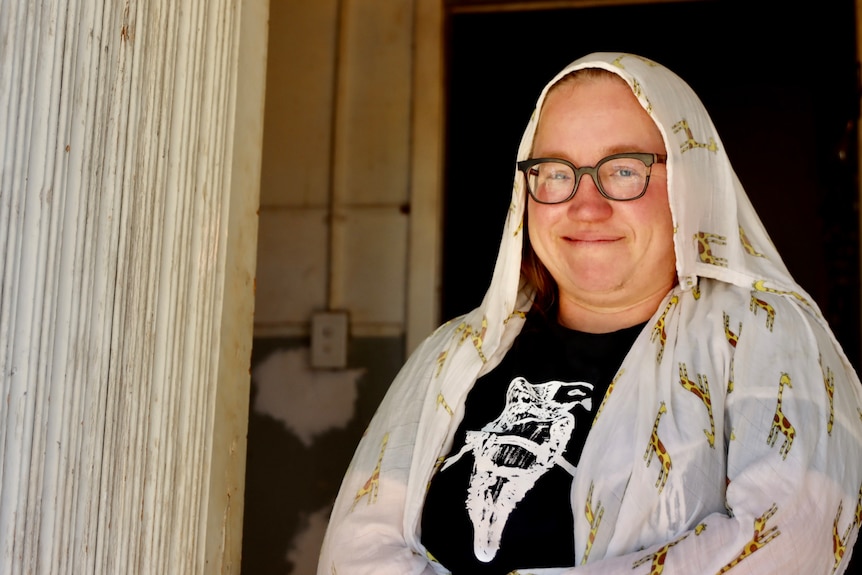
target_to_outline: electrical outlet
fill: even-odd
[[[334,369],[345,368],[347,363],[348,315],[346,311],[329,311],[314,313],[311,320],[311,366],[315,368],[323,368]]]

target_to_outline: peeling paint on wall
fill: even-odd
[[[404,337],[351,338],[348,349],[348,370],[311,370],[308,362],[309,342],[307,337],[290,338],[256,338],[253,344],[251,368],[251,385],[241,572],[256,575],[305,575],[314,573],[320,546],[333,501],[357,444],[404,359]]]
[[[320,550],[331,510],[331,505],[327,507],[302,518],[305,528],[294,538],[292,547],[287,555],[287,560],[293,567],[292,573],[299,574],[316,574]]]
[[[358,381],[365,369],[327,370],[318,370],[310,368],[308,347],[286,350],[277,350],[264,359],[253,371],[252,378],[259,388],[253,407],[254,412],[270,416],[280,421],[299,438],[306,447],[311,447],[315,437],[327,430],[344,428],[354,415],[356,401],[358,397]]]

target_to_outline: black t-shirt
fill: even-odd
[[[453,447],[440,470],[432,479],[423,509],[421,538],[428,551],[455,575],[504,575],[516,569],[574,566],[575,546],[570,495],[573,468],[577,465],[587,434],[608,386],[644,324],[606,334],[591,334],[570,330],[536,312],[531,312],[520,334],[499,366],[478,380],[466,398],[464,418],[455,433]],[[478,532],[486,554],[484,562],[474,554],[474,532]]]

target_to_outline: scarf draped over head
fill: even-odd
[[[628,574],[646,562],[664,575],[703,573],[842,573],[862,520],[862,404],[859,380],[815,303],[788,273],[732,168],[718,133],[695,92],[673,72],[646,58],[624,53],[595,53],[571,63],[545,86],[521,141],[517,161],[529,158],[541,108],[549,89],[564,76],[583,68],[602,68],[622,77],[661,132],[667,152],[668,193],[673,222],[678,285],[669,293],[634,344],[602,402],[581,457],[571,491],[576,555],[571,568],[522,570],[534,574]],[[321,554],[318,575],[446,573],[446,569],[425,552],[419,531],[424,494],[463,414],[464,398],[477,378],[498,364],[521,328],[534,294],[520,275],[526,196],[523,178],[513,165],[512,197],[490,286],[479,308],[442,326],[410,356],[365,432],[337,497]]]
[[[557,74],[542,92],[518,149],[518,160],[529,159],[542,105],[550,89],[565,76],[584,68],[600,68],[616,74],[626,81],[641,104],[657,124],[665,143],[667,152],[668,192],[675,229],[675,245],[679,284],[686,290],[696,286],[698,277],[708,277],[744,287],[752,287],[758,280],[776,290],[804,293],[790,275],[749,200],[731,165],[714,125],[699,98],[683,80],[663,66],[637,55],[614,53],[597,53],[576,61]],[[514,261],[520,261],[520,233],[527,199],[523,179],[516,173],[511,207],[505,228],[506,233],[519,240],[502,245],[494,279],[506,282],[508,291],[502,300],[495,300],[504,315],[511,300],[512,278],[504,276],[504,269],[511,273]],[[493,283],[488,297],[497,292]]]

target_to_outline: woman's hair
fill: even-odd
[[[534,302],[533,307],[542,313],[549,313],[557,304],[558,287],[554,279],[533,249],[529,239],[527,211],[525,208],[524,217],[524,232],[521,265],[521,275],[527,285],[535,290]],[[610,71],[600,68],[584,68],[570,73],[563,77],[549,89],[548,94],[563,86],[571,86],[582,82],[603,79],[615,79],[621,82],[625,82],[621,77]]]

